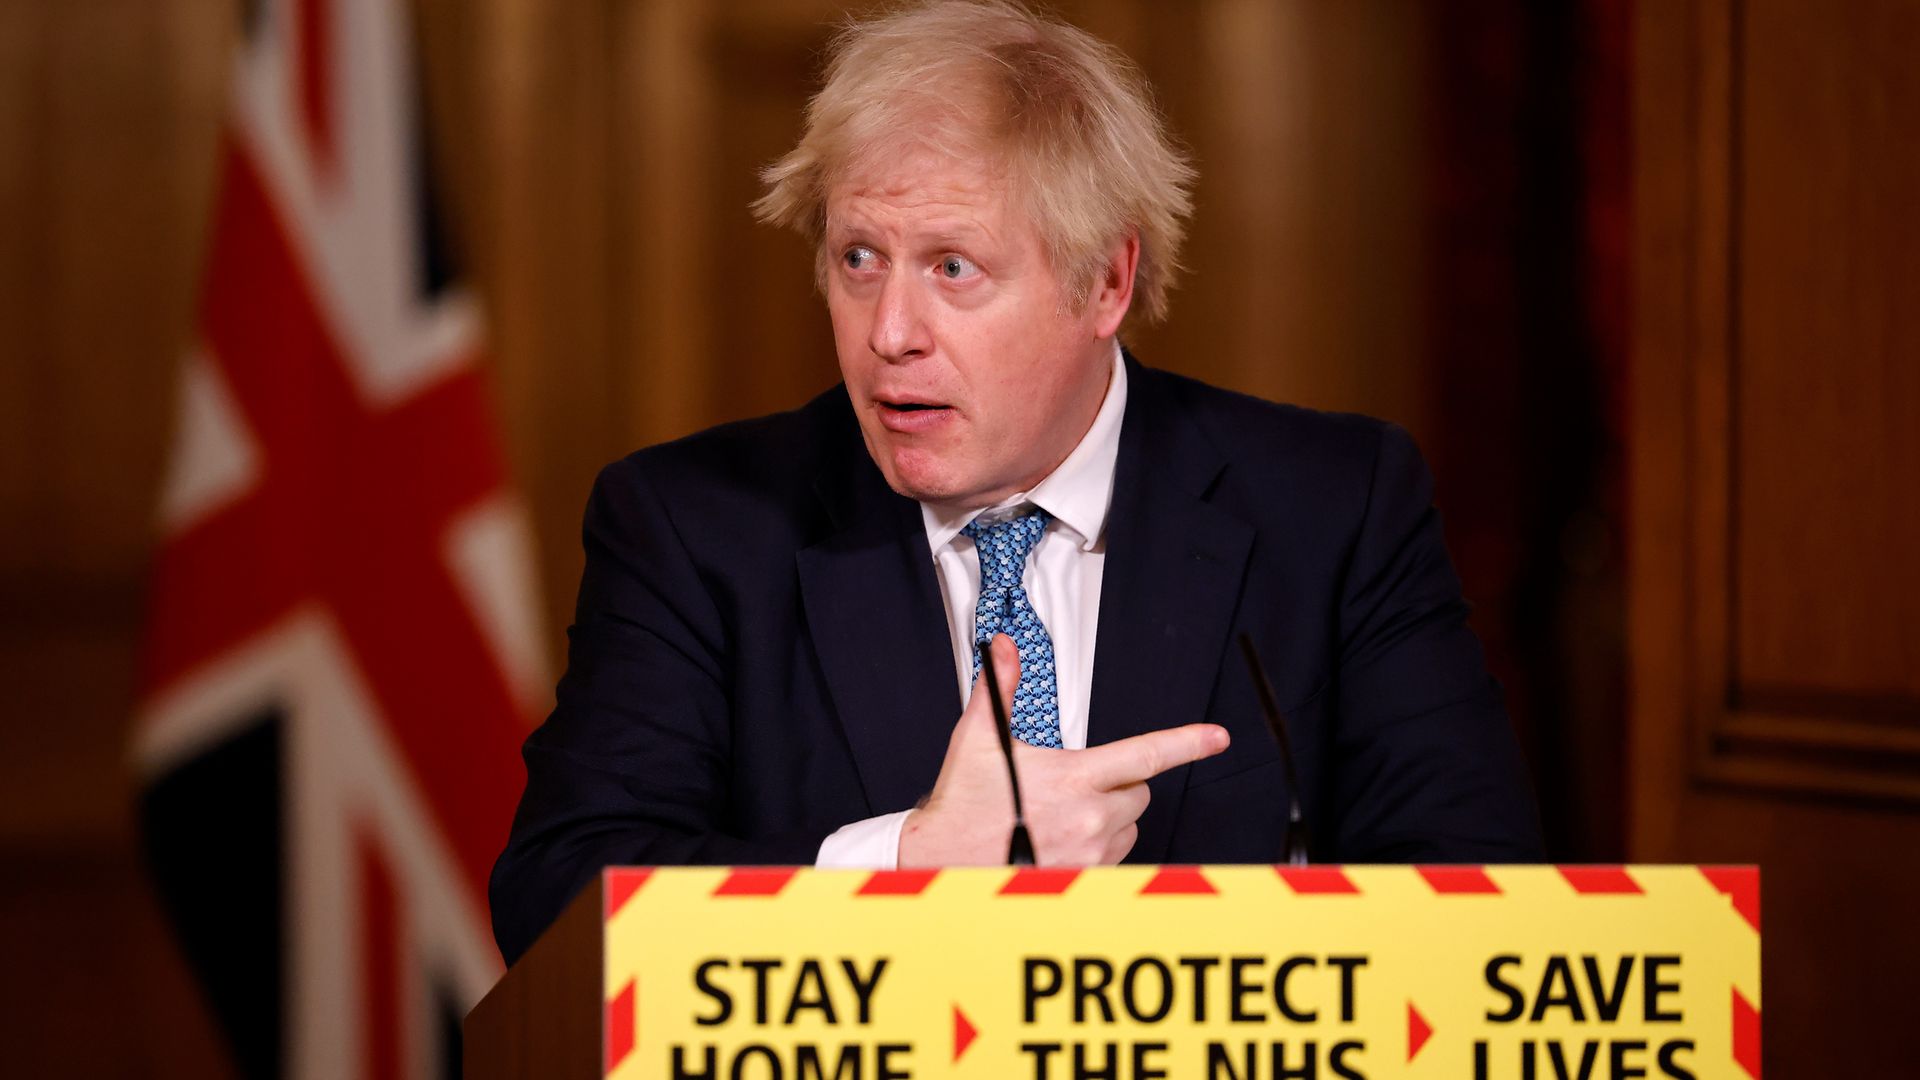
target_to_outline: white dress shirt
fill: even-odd
[[[1100,409],[1080,442],[1054,471],[1032,488],[985,509],[965,509],[922,502],[922,517],[943,600],[961,698],[967,701],[973,684],[974,617],[980,590],[980,569],[975,545],[959,531],[976,518],[990,524],[1038,507],[1053,516],[1026,562],[1023,584],[1053,643],[1062,745],[1069,749],[1085,748],[1105,549],[1104,537],[1127,393],[1125,368],[1116,341],[1110,383]],[[902,826],[907,810],[851,823],[825,838],[815,862],[822,867],[895,869]],[[930,719],[902,717],[901,723]]]

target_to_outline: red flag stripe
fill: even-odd
[[[333,8],[331,0],[296,0],[298,37],[296,53],[297,89],[303,131],[314,169],[324,178],[332,173],[337,155],[335,130],[332,70],[334,61]]]
[[[336,619],[406,761],[477,895],[481,895],[522,778],[511,752],[525,732],[510,686],[444,561],[445,532],[454,515],[504,486],[505,475],[479,378],[470,368],[442,380],[393,408],[371,411],[361,401],[302,282],[304,278],[255,168],[231,143],[224,152],[223,185],[202,319],[211,359],[232,390],[264,455],[259,488],[167,544],[157,555],[145,682],[151,693],[261,631],[298,605],[315,604]]]
[[[396,939],[400,931],[398,888],[376,844],[356,828],[354,840],[355,861],[359,879],[361,931],[359,936],[361,993],[359,1005],[365,1034],[361,1075],[372,1080],[396,1080],[404,1074],[401,1005],[404,998],[401,943]]]
[[[490,562],[502,549],[469,547],[512,491],[479,356],[433,356],[418,380],[371,390],[367,375],[420,348],[460,348],[468,322],[452,294],[415,280],[421,263],[372,269],[424,238],[405,213],[423,194],[399,166],[418,155],[417,104],[404,10],[353,0],[287,0],[278,17],[251,28],[240,58],[246,71],[275,73],[277,87],[242,78],[214,163],[219,189],[210,226],[190,378],[216,380],[224,407],[215,414],[190,413],[179,447],[211,433],[244,442],[247,465],[187,521],[173,520],[156,551],[139,687],[152,723],[141,735],[143,756],[155,768],[249,710],[273,707],[291,751],[258,767],[278,769],[291,814],[338,817],[326,830],[291,830],[281,854],[294,880],[349,877],[339,917],[283,930],[282,940],[346,957],[352,984],[320,986],[310,965],[287,967],[288,1030],[310,1031],[312,1047],[285,1045],[281,1054],[345,1052],[348,1073],[391,1078],[431,1068],[442,1040],[428,995],[477,993],[471,958],[486,955],[485,884],[524,778],[514,752],[528,729],[487,611],[477,611],[470,555]],[[315,627],[328,655],[275,652],[275,633],[296,618]],[[362,276],[348,297],[334,295],[333,265]],[[260,168],[268,146],[293,147],[278,171]],[[348,131],[364,115],[400,119],[375,131]],[[346,91],[383,95],[350,115]],[[270,698],[237,702],[223,689],[251,687]],[[310,897],[287,895],[286,918],[299,918]],[[333,836],[345,836],[344,866],[336,865]],[[187,712],[193,707],[234,710],[231,716]],[[292,214],[290,195],[315,215]],[[394,837],[409,837],[404,860]]]

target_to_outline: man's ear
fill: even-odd
[[[1130,230],[1126,235],[1112,244],[1108,250],[1106,260],[1099,275],[1095,280],[1089,304],[1097,337],[1112,337],[1118,330],[1131,305],[1140,249],[1138,234]]]

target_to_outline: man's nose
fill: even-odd
[[[931,348],[931,337],[923,315],[923,297],[910,275],[894,271],[888,274],[883,284],[873,313],[869,344],[873,353],[890,362],[899,362],[925,355]]]

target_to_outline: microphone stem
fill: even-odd
[[[1037,859],[1025,822],[1022,796],[1013,751],[1010,721],[1004,705],[991,652],[990,639],[977,645],[984,679],[984,688],[988,694],[995,719],[998,740],[1006,764],[1012,797],[1014,819],[1009,841],[1008,865],[1036,865]]]

